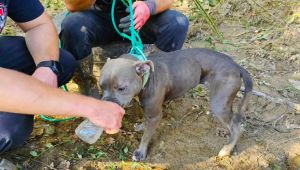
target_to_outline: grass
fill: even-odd
[[[224,37],[222,33],[220,32],[212,18],[208,13],[204,7],[204,5],[203,7],[204,1],[200,0],[193,0],[194,3],[196,7],[197,11],[200,15],[201,16],[205,19],[211,28],[213,32],[217,35],[220,41],[222,42],[224,41]],[[210,5],[211,6],[215,6],[217,2],[217,0],[210,0],[208,1]]]

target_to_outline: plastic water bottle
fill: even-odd
[[[0,170],[17,170],[17,168],[14,164],[9,161],[5,159],[1,159],[0,157]]]
[[[103,128],[97,126],[87,119],[86,119],[76,128],[75,132],[78,137],[85,142],[91,144],[93,144],[99,139],[103,132]]]

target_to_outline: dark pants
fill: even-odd
[[[25,140],[27,140],[30,135],[32,131],[33,125],[33,116],[29,115],[23,115],[19,114],[9,113],[0,112],[0,154],[12,148],[14,148],[23,144]],[[25,40],[22,37],[0,36],[0,67],[15,70],[30,75],[35,71],[35,64],[26,46]],[[60,86],[66,83],[71,79],[76,67],[76,62],[71,54],[63,50],[60,50],[60,61],[62,65],[63,69],[63,74],[58,77],[58,82]]]
[[[70,15],[65,18],[62,24],[62,29],[60,36],[63,46],[63,48],[72,53],[76,60],[80,60],[90,55],[92,51],[92,47],[103,45],[116,41],[122,40],[122,36],[121,38],[114,29],[112,24],[110,15],[95,9],[91,9],[87,11],[71,13]],[[181,49],[185,40],[187,33],[189,23],[187,17],[177,11],[171,10],[166,10],[168,11],[150,17],[150,18],[140,31],[140,35],[144,44],[150,44],[154,43],[160,50],[168,52]],[[116,13],[116,21],[118,25],[120,19],[128,14],[124,13],[124,14]]]

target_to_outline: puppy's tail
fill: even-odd
[[[238,113],[243,113],[245,112],[247,108],[247,104],[249,101],[251,97],[253,88],[253,82],[250,74],[247,70],[242,67],[240,67],[240,73],[241,77],[243,80],[245,87],[244,92],[244,96],[238,109]]]

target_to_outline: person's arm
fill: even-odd
[[[124,110],[121,107],[114,103],[102,101],[95,99],[79,95],[68,93],[62,90],[50,87],[30,76],[18,72],[0,68],[0,111],[7,112],[27,114],[35,115],[36,114],[53,115],[80,116],[88,118],[97,125],[107,130],[115,130],[113,131],[106,131],[112,133],[118,131],[121,126],[121,121],[124,114]]]
[[[171,8],[173,3],[174,3],[174,0],[152,0],[155,1],[156,7],[156,9],[154,13],[157,14],[162,12]]]
[[[59,60],[59,42],[56,30],[54,25],[50,17],[49,17],[45,11],[42,15],[33,20],[27,22],[21,23],[17,23],[25,33],[25,38],[27,47],[36,64],[40,63],[42,61],[54,60],[57,61]],[[34,72],[33,76],[38,79],[53,87],[57,86],[57,76],[53,73],[51,69],[46,67],[40,67]]]
[[[51,19],[45,11],[42,15],[31,21],[26,22],[22,23],[17,23],[20,27],[25,33],[25,38],[27,47],[34,60],[34,61],[37,65],[40,61],[54,60],[58,61],[59,57],[59,42],[57,32],[53,23]]]
[[[67,9],[71,12],[80,11],[88,9],[94,4],[96,0],[65,0],[66,6]]]

